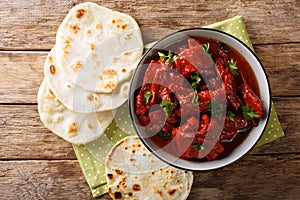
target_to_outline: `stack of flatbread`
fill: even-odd
[[[76,144],[85,144],[94,140],[101,136],[114,118],[114,110],[123,104],[128,99],[129,82],[132,74],[143,52],[143,43],[139,27],[133,18],[128,15],[105,8],[93,3],[83,3],[71,9],[58,29],[55,45],[48,55],[44,67],[44,78],[38,93],[38,109],[41,120],[47,128],[67,141]],[[108,155],[105,163],[109,193],[113,199],[170,199],[183,200],[188,197],[193,181],[193,173],[171,167],[159,160],[144,147],[138,137],[127,137],[116,144]]]
[[[138,24],[131,16],[102,7],[94,3],[84,3],[76,6],[71,9],[59,27],[56,37],[56,43],[48,55],[44,68],[44,79],[38,93],[38,108],[41,120],[47,128],[67,141],[76,144],[84,144],[96,139],[101,135],[114,118],[114,110],[124,103],[128,97],[129,82],[132,74],[143,51],[143,44],[140,30]]]

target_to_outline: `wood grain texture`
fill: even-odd
[[[0,103],[37,103],[37,92],[43,78],[43,68],[45,60],[46,60],[47,52],[21,52],[15,51],[13,52],[0,52],[0,61],[1,59],[0,68],[0,78],[1,82],[0,87]]]
[[[11,159],[76,159],[76,158],[71,145],[52,133],[44,127],[39,118],[36,105],[0,105],[1,114],[0,119],[0,159],[10,160]],[[249,154],[268,154],[291,153],[300,153],[300,126],[298,126],[300,115],[300,97],[298,98],[275,98],[275,104],[278,114],[286,135],[283,137],[273,142],[254,149]]]
[[[294,98],[289,98],[273,98],[274,104],[280,121],[285,134],[285,136],[270,143],[261,146],[252,150],[251,153],[258,154],[269,154],[276,153],[274,154],[287,153],[300,153],[300,128],[299,124],[300,114],[300,97]]]
[[[5,105],[7,106],[0,105],[1,114],[0,117],[0,158],[5,160],[12,159],[75,159],[76,157],[71,145],[62,139],[55,135],[46,128],[43,125],[39,118],[36,105]]]
[[[300,189],[300,155],[288,154],[290,155],[272,156],[249,156],[230,165],[230,166],[217,170],[202,172],[196,172],[193,187],[188,200],[203,199],[213,200],[218,199],[285,199],[294,200],[299,199]],[[43,161],[0,161],[0,171],[1,193],[0,199],[10,200],[11,199],[92,199],[89,189],[80,169],[79,165],[77,161]],[[107,194],[98,199],[108,200],[111,199]]]
[[[300,60],[297,58],[300,58],[300,44],[276,44],[272,45],[260,45],[254,46],[257,55],[261,61],[267,73],[271,86],[272,96],[293,96],[300,95]]]
[[[197,1],[191,0],[187,1],[179,0],[170,1],[144,0],[137,1],[133,0],[106,0],[108,1],[97,0],[96,3],[109,8],[126,13],[134,17],[139,23],[143,33],[145,42],[153,41],[158,39],[173,30],[195,27],[206,25],[238,15],[242,15],[245,19],[248,30],[254,44],[273,43],[300,42],[300,37],[299,33],[300,29],[299,23],[300,17],[300,2],[297,0],[278,0],[274,2],[273,0],[259,1],[246,0],[240,1],[230,0],[226,1],[220,0],[205,0]],[[13,1],[5,0],[1,2],[0,11],[0,33],[1,37],[0,44],[0,50],[49,49],[54,45],[56,31],[59,25],[70,8],[74,5],[86,1],[67,0],[41,1],[43,0]]]
[[[88,186],[77,161],[44,161],[0,161],[0,178],[1,186],[0,199],[6,200],[25,199],[92,199]]]
[[[26,1],[24,0],[18,1],[2,0],[0,4],[0,33],[1,37],[0,42],[0,49],[10,50],[15,49],[50,49],[55,42],[55,37],[58,26],[63,20],[68,11],[75,4],[70,0],[55,0],[51,1],[35,0],[30,0]]]
[[[0,51],[0,60],[2,61],[0,64],[0,80],[6,80],[1,82],[0,87],[0,103],[37,103],[36,96],[39,86],[43,78],[43,67],[48,52],[22,52],[14,51],[12,52]],[[273,96],[293,96],[300,95],[300,60],[294,58],[300,58],[300,43],[298,44],[287,44],[265,45],[256,45],[255,49],[264,66],[269,77]]]

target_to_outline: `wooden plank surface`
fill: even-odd
[[[203,199],[211,200],[220,199],[280,199],[297,200],[300,189],[300,155],[288,154],[289,155],[271,156],[249,156],[230,165],[230,166],[217,170],[205,172],[196,172],[194,182],[191,193],[188,200]],[[89,189],[80,169],[78,162],[73,160],[55,161],[41,160],[43,161],[0,161],[0,172],[1,194],[0,199],[28,199],[92,199]],[[100,199],[111,199],[107,194]]]
[[[47,52],[22,52],[15,51],[11,52],[0,52],[0,61],[1,59],[0,68],[0,80],[2,80],[0,86],[0,103],[37,103],[37,92],[43,78],[43,68],[47,54]]]
[[[1,105],[0,108],[1,112],[0,123],[0,158],[5,160],[14,159],[75,159],[75,154],[73,150],[71,145],[52,133],[46,128],[43,125],[39,118],[36,105]]]
[[[189,199],[290,199],[300,199],[300,103],[300,27],[300,0],[268,0],[264,1],[244,0],[240,1],[230,0],[184,0],[165,1],[159,0],[141,1],[129,0],[95,0],[94,2],[109,8],[129,14],[135,18],[140,25],[145,43],[152,42],[173,31],[179,29],[203,26],[238,15],[242,15],[258,56],[261,60],[269,77],[275,106],[286,135],[278,140],[254,149],[242,159],[227,167],[217,170],[195,173],[195,181]],[[43,67],[47,52],[54,46],[56,30],[71,7],[85,1],[81,0],[54,0],[50,1],[36,0],[20,0],[16,1],[2,0],[0,4],[0,152],[0,199],[93,199],[87,184],[77,161],[71,145],[52,133],[44,127],[38,116],[36,95],[43,76]],[[107,194],[99,199],[111,199]]]
[[[244,16],[249,33],[252,39],[254,44],[275,43],[300,42],[300,27],[298,23],[300,16],[300,2],[297,0],[279,0],[255,1],[249,0],[239,1],[231,0],[225,1],[221,0],[191,1],[176,0],[172,1],[144,0],[137,1],[133,0],[112,0],[102,1],[98,0],[93,2],[95,2],[106,7],[132,15],[140,24],[144,34],[144,38],[146,42],[155,40],[160,38],[171,30],[177,30],[185,28],[196,27],[205,25],[238,15]],[[18,1],[2,0],[0,8],[0,50],[31,49],[50,49],[55,42],[55,34],[58,27],[65,15],[72,6],[84,1],[63,0],[46,1],[38,0]]]

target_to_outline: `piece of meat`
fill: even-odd
[[[233,121],[227,116],[225,120],[224,127],[221,134],[220,139],[220,141],[231,141],[234,137],[235,135],[239,133],[239,131],[249,128],[250,124],[249,121],[245,120],[243,116],[244,115],[238,115],[234,117],[234,121]]]

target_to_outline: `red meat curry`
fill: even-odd
[[[148,66],[144,77],[142,86],[135,96],[135,113],[140,125],[145,128],[145,131],[156,145],[170,153],[183,159],[204,161],[221,158],[227,155],[245,139],[252,128],[258,124],[259,119],[263,117],[263,105],[259,97],[259,93],[256,79],[251,68],[245,59],[234,49],[228,45],[209,38],[191,38],[186,41],[177,47],[176,53],[161,51],[152,60]]]

